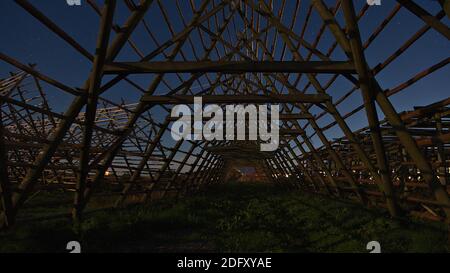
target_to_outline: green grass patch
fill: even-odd
[[[448,252],[447,231],[443,224],[415,221],[404,221],[389,219],[385,211],[365,209],[358,205],[307,194],[297,191],[288,191],[268,184],[242,184],[233,183],[212,187],[196,196],[177,201],[167,199],[140,206],[129,207],[125,209],[100,211],[88,215],[79,229],[75,232],[68,219],[49,220],[21,223],[10,231],[0,233],[0,252],[66,252],[65,247],[68,241],[75,240],[81,241],[83,252],[368,252],[365,245],[370,241],[380,241],[383,252]],[[51,207],[52,196],[44,196],[38,201]],[[43,213],[44,208],[30,208],[31,212]]]

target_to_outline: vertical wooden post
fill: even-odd
[[[375,102],[375,93],[374,89],[373,78],[366,62],[364,54],[357,21],[353,6],[352,1],[343,1],[342,6],[344,11],[344,15],[347,25],[347,31],[350,38],[349,43],[351,48],[346,48],[345,51],[351,50],[352,55],[359,78],[360,87],[362,91],[364,104],[366,111],[368,121],[374,150],[375,150],[378,166],[382,182],[383,192],[386,199],[387,206],[391,216],[395,217],[399,216],[399,208],[397,202],[395,193],[391,179],[390,171],[388,165],[379,123],[378,115],[376,111]]]
[[[82,148],[80,158],[80,172],[78,176],[74,201],[74,206],[72,212],[72,217],[75,223],[81,222],[83,202],[84,202],[83,195],[85,189],[89,171],[90,150],[93,131],[93,127],[96,115],[99,91],[103,74],[103,67],[106,57],[113,21],[114,13],[116,6],[116,0],[105,0],[97,43],[92,72],[89,81],[89,85],[87,103],[83,131]]]

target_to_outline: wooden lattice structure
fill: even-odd
[[[195,192],[205,185],[222,181],[231,158],[216,150],[233,150],[236,144],[232,141],[167,141],[173,120],[169,115],[174,104],[191,100],[193,96],[208,96],[209,101],[250,102],[278,103],[281,107],[281,145],[274,153],[263,155],[247,152],[264,167],[265,174],[272,182],[303,190],[356,201],[365,206],[386,207],[392,216],[398,216],[405,212],[439,220],[450,219],[449,184],[450,99],[402,113],[396,111],[389,97],[408,88],[415,83],[449,64],[448,57],[430,67],[417,67],[417,74],[396,86],[380,86],[376,76],[403,54],[428,32],[435,32],[449,39],[450,31],[444,20],[449,1],[436,1],[443,8],[436,14],[431,14],[421,7],[419,1],[399,0],[391,12],[380,18],[377,27],[362,40],[358,23],[372,7],[366,4],[356,9],[352,0],[322,1],[295,1],[294,10],[286,12],[286,0],[272,1],[240,0],[164,1],[160,0],[86,1],[100,19],[96,50],[87,50],[28,0],[14,0],[21,8],[60,38],[70,47],[92,63],[92,71],[83,86],[71,87],[39,71],[39,65],[29,65],[1,51],[0,60],[14,66],[17,70],[0,82],[0,145],[1,227],[12,226],[25,201],[37,191],[60,189],[74,193],[72,217],[78,221],[90,199],[95,196],[101,184],[115,189],[116,201],[110,206],[121,206],[129,202],[129,196],[139,196],[142,202],[151,200],[156,192],[160,198],[170,193],[181,196]],[[368,67],[365,52],[390,24],[402,9],[414,14],[423,26],[391,52],[375,67]],[[108,99],[108,91],[119,83],[140,94],[142,99],[132,104],[118,103]],[[73,97],[73,101],[63,114],[54,111],[43,85],[54,88]],[[349,128],[348,119],[360,110],[366,113],[368,127],[354,131]],[[336,108],[356,92],[362,95],[364,102],[343,113]],[[135,35],[145,35],[153,48],[146,53],[135,43]],[[148,13],[159,14],[168,29],[152,28]],[[123,25],[115,25],[115,14],[119,6],[127,9],[128,18]],[[352,87],[345,92],[332,92],[335,81],[346,81]],[[119,53],[125,48],[134,52],[135,59],[118,61]],[[151,80],[149,86],[143,86],[132,78],[136,74],[144,74]],[[339,128],[343,133],[343,138],[328,138],[325,132],[332,128]],[[334,39],[326,49],[318,46],[326,31]],[[314,29],[316,36],[314,42],[308,42],[304,35]],[[332,120],[327,126],[319,125],[320,120],[326,117]],[[379,121],[376,104],[384,114],[385,119]],[[309,24],[313,16],[320,18],[320,24]],[[176,19],[166,13],[170,9],[179,15]],[[321,141],[320,146],[311,142],[314,135]]]

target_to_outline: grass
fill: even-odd
[[[67,219],[58,219],[24,223],[5,233],[0,233],[0,252],[65,252],[66,243],[73,240],[81,241],[83,252],[368,252],[365,245],[370,241],[379,241],[383,252],[449,252],[446,229],[442,224],[413,221],[402,221],[389,219],[384,211],[368,210],[356,205],[302,193],[289,191],[271,185],[261,184],[242,184],[232,183],[212,187],[203,193],[177,202],[173,200],[160,200],[149,205],[130,207],[120,210],[106,210],[90,214],[76,233]]]

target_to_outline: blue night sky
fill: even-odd
[[[72,87],[81,87],[87,78],[91,68],[91,62],[72,48],[11,0],[0,0],[0,23],[2,35],[0,46],[0,52],[26,64],[35,62],[39,71]],[[450,44],[445,38],[434,30],[430,30],[411,48],[376,77],[384,89],[392,88],[412,77],[423,70],[447,58],[449,54]],[[94,53],[98,29],[99,16],[84,0],[81,7],[69,7],[64,0],[30,0],[30,2],[90,52]],[[367,50],[366,55],[371,67],[383,62],[423,26],[423,22],[405,9],[401,9],[390,24]],[[447,66],[390,98],[398,111],[410,109],[414,106],[426,105],[448,97],[450,93],[448,89],[449,67]],[[371,7],[360,23],[363,43],[395,6],[396,0],[383,0],[381,6]],[[147,23],[161,44],[171,37],[155,0],[145,18]],[[119,103],[123,98],[127,103],[138,102],[140,94],[124,81],[102,96]],[[53,109],[57,112],[63,112],[74,97],[65,94],[48,85],[44,85]],[[157,47],[140,25],[132,38],[145,55]],[[182,24],[174,1],[162,1],[177,33],[182,29]],[[335,100],[346,93],[351,87],[347,81],[341,78],[328,90]],[[305,40],[312,44],[321,25],[318,15],[314,12],[310,25],[305,34]],[[344,115],[362,102],[358,91],[338,108]],[[123,1],[119,0],[114,23],[121,26],[130,14]],[[366,125],[365,113],[361,112],[348,119],[353,130]],[[125,61],[136,61],[140,58],[127,45],[116,60]],[[309,1],[303,1],[294,30],[300,34]],[[415,1],[434,15],[441,9],[436,1],[426,0]],[[333,40],[328,30],[319,44],[319,49],[326,53]],[[154,75],[130,76],[143,87],[147,88]],[[187,23],[192,17],[192,11],[188,1],[179,1]],[[0,78],[7,77],[10,71],[18,71],[13,67],[0,60]],[[288,1],[283,21],[288,26],[294,7],[295,1]],[[164,77],[172,87],[176,87],[179,83],[174,74]],[[189,45],[185,44],[184,52],[187,59],[195,60]],[[327,131],[327,136],[334,137],[341,135],[338,127]],[[345,60],[341,51],[336,50],[331,59]],[[244,30],[244,25],[236,14],[237,29]],[[328,116],[318,122],[323,126],[332,120]],[[361,9],[365,1],[356,1],[357,12]],[[157,92],[162,94],[168,90],[165,86],[161,85]],[[274,8],[277,12],[281,1],[274,0]],[[302,89],[306,82],[304,76],[298,87]],[[198,45],[197,55],[202,56],[202,47]],[[325,1],[329,7],[334,6],[335,1]],[[342,24],[342,12],[338,12],[338,19]],[[449,18],[444,18],[442,22],[449,24]],[[164,56],[159,56],[153,60],[162,60]],[[201,1],[194,1],[197,8]],[[291,55],[286,53],[286,59],[290,59]],[[305,50],[301,49],[300,53],[305,54]],[[213,54],[211,60],[218,57]],[[184,79],[190,75],[181,75]],[[193,34],[194,41],[198,35]],[[96,1],[100,6],[102,1]],[[325,80],[331,76],[324,76]],[[320,112],[317,108],[314,113]],[[217,4],[221,1],[213,1]]]

